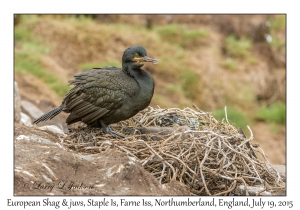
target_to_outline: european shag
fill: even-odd
[[[133,46],[125,50],[122,59],[122,69],[110,66],[101,68],[95,68],[75,74],[74,79],[69,81],[69,85],[75,85],[64,97],[60,106],[50,111],[34,121],[34,124],[51,119],[63,111],[70,114],[66,120],[67,125],[81,121],[92,127],[101,127],[104,132],[113,136],[119,136],[117,132],[111,130],[108,125],[114,123],[130,118],[149,105],[153,95],[154,89],[154,81],[151,75],[148,71],[141,69],[145,62],[150,62],[157,64],[158,60],[147,57],[147,51],[141,46]]]

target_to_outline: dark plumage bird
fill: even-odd
[[[50,111],[34,121],[34,124],[51,119],[63,111],[70,114],[66,120],[67,124],[71,124],[76,122],[81,121],[93,127],[101,127],[104,132],[114,136],[119,134],[111,130],[108,125],[114,123],[130,118],[149,105],[153,95],[154,89],[154,80],[149,72],[141,68],[145,62],[150,62],[157,64],[157,60],[147,57],[147,52],[142,46],[134,46],[125,50],[122,59],[122,68],[112,67],[95,68],[75,74],[74,79],[69,81],[69,85],[75,85],[65,96],[60,106]]]

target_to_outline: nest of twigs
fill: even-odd
[[[228,122],[227,117],[222,121],[218,121],[209,113],[203,112],[194,105],[194,109],[188,108],[183,109],[173,108],[166,109],[149,107],[142,111],[132,118],[111,126],[113,130],[126,135],[126,138],[113,138],[109,135],[105,135],[101,129],[97,129],[84,126],[79,127],[78,131],[71,133],[62,140],[63,144],[69,148],[84,153],[99,153],[114,148],[123,151],[140,162],[144,168],[157,178],[161,184],[167,183],[171,180],[175,180],[179,181],[187,186],[192,194],[201,195],[233,195],[236,189],[239,185],[250,186],[265,186],[258,194],[264,191],[273,192],[284,187],[284,183],[279,174],[268,161],[261,147],[250,144],[253,137],[250,127],[248,127],[251,135],[248,139],[241,130],[236,128]],[[261,155],[263,160],[259,160],[256,155]]]

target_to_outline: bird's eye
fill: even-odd
[[[135,57],[139,57],[138,53],[135,53],[134,57],[135,55]]]

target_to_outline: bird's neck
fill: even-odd
[[[128,65],[124,64],[126,65],[123,65],[123,71],[127,74],[134,78],[137,82],[140,87],[140,94],[144,95],[141,97],[148,97],[150,94],[152,98],[152,96],[154,89],[154,81],[151,75],[148,71],[144,70],[139,67],[135,67]]]
[[[137,67],[127,64],[123,64],[122,68],[125,73],[131,76],[137,80],[138,80],[138,78],[141,73],[141,71],[145,71],[143,70],[139,67]]]

